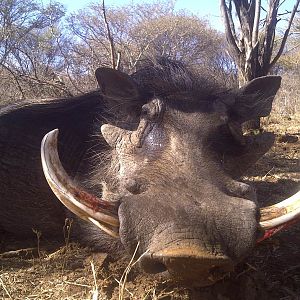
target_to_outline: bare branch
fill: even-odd
[[[300,45],[300,43],[298,43],[290,49],[288,49],[286,53],[289,53],[295,50],[295,49],[299,49]]]
[[[120,68],[121,57],[121,53],[119,50],[117,54],[117,58],[116,69],[119,70]]]
[[[115,50],[113,38],[111,34],[109,23],[108,23],[106,15],[105,2],[104,0],[102,2],[102,8],[104,21],[106,25],[107,32],[110,45],[111,63],[111,67],[114,69],[116,69],[115,52]]]
[[[254,22],[252,32],[252,46],[253,48],[258,41],[259,22],[260,20],[260,12],[261,0],[256,0],[255,3],[255,9]]]
[[[70,70],[69,72],[70,67],[69,64],[67,64],[66,69],[66,71],[68,78],[75,89],[82,94],[84,93],[84,91],[78,87],[77,83],[76,85],[70,74]]]
[[[230,21],[228,8],[225,2],[225,0],[221,0],[220,2],[220,6],[221,12],[223,16],[224,20],[224,22],[226,37],[229,43],[229,45],[231,45],[236,55],[238,56],[241,54],[241,50],[239,49],[237,40],[234,34],[235,33],[234,26],[233,22]]]
[[[7,66],[3,64],[1,66],[7,70],[13,77],[15,81],[17,84],[17,86],[22,96],[22,99],[25,99],[26,98],[22,88],[19,82],[17,75]]]
[[[233,21],[232,14],[232,3],[230,0],[229,4],[228,11],[227,9],[228,15],[230,26],[230,28],[232,32],[232,34],[235,39],[237,46],[238,44],[238,40],[236,36],[235,26]]]
[[[283,5],[286,1],[287,0],[283,0],[279,5],[279,7]]]
[[[262,68],[264,69],[264,73],[268,73],[270,67],[270,63],[274,45],[275,31],[277,23],[277,17],[279,2],[281,1],[277,0],[273,0],[275,1],[269,1],[269,4],[268,13],[266,17],[266,23],[265,21],[264,31],[261,43],[262,49]]]
[[[33,82],[35,82],[42,86],[50,86],[66,93],[67,95],[72,96],[74,96],[70,92],[66,86],[48,81],[37,78],[27,75],[21,74],[23,75],[18,75],[21,77],[19,78],[24,78]]]
[[[287,10],[283,13],[279,13],[278,16],[282,16],[291,14],[293,12],[291,11],[287,11]],[[296,10],[296,13],[300,12],[300,10]]]
[[[163,33],[159,32],[161,33],[156,34],[147,44],[143,47],[142,48],[139,52],[137,56],[134,61],[135,62],[131,62],[130,70],[133,70],[136,66],[142,56],[149,48],[152,43],[161,35],[163,35]]]
[[[34,75],[37,79],[38,77],[37,70],[34,62],[33,61],[32,57],[27,53],[20,48],[21,47],[16,47],[15,50],[16,50],[24,55],[29,61],[31,65],[33,73],[34,71]],[[22,69],[23,69],[22,64],[20,64]]]
[[[273,59],[271,63],[270,64],[270,68],[272,68],[282,54],[288,37],[289,35],[290,30],[295,14],[297,11],[300,1],[300,0],[297,0],[297,1],[292,11],[289,21],[287,29],[285,31],[280,47],[277,54],[276,55]]]
[[[267,12],[267,11],[262,5],[261,8],[266,14]]]

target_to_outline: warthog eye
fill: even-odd
[[[155,99],[150,102],[142,106],[141,113],[141,118],[143,118],[151,121],[155,121],[160,118],[160,117],[162,114],[164,106],[163,101],[162,101],[158,99]]]
[[[149,113],[151,113],[149,108],[148,105],[143,105],[142,108],[141,112],[141,116],[145,116],[145,117],[149,115],[151,114]]]

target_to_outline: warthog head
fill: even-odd
[[[259,209],[254,189],[247,184],[236,180],[240,175],[270,148],[273,142],[273,136],[267,133],[251,136],[243,135],[241,125],[244,121],[269,114],[274,96],[280,85],[281,79],[278,75],[258,78],[239,90],[226,90],[219,87],[212,77],[201,76],[177,63],[163,62],[159,65],[146,67],[131,76],[112,69],[100,68],[95,73],[109,109],[119,110],[116,118],[103,125],[97,134],[107,142],[111,149],[103,161],[96,165],[92,181],[103,187],[101,199],[86,192],[66,174],[59,160],[57,149],[58,129],[47,134],[42,143],[42,161],[47,180],[57,197],[73,212],[118,239],[126,252],[140,256],[140,264],[145,271],[154,273],[168,271],[173,277],[202,286],[211,284],[233,269],[234,265],[246,256],[260,239],[271,233],[270,228],[277,228],[296,216],[300,211],[290,211],[291,204],[295,208],[293,198],[269,208]]]

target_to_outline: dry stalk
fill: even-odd
[[[9,299],[13,299],[7,289],[2,279],[1,278],[0,276],[0,283],[3,289],[9,298]]]
[[[271,173],[274,169],[274,165],[263,177],[262,175],[262,180],[265,180],[267,176],[271,174]]]
[[[66,218],[65,221],[65,223],[63,229],[64,236],[65,242],[65,251],[63,260],[62,271],[64,271],[64,270],[68,256],[69,246],[70,236],[72,224],[73,220],[71,219]]]
[[[92,293],[92,300],[98,300],[99,293],[96,277],[95,267],[93,261],[91,261],[91,265],[94,282],[94,285]]]
[[[32,229],[32,231],[36,234],[37,238],[37,248],[39,260],[41,261],[42,255],[41,256],[40,245],[40,238],[42,234],[39,230],[35,229]]]
[[[70,246],[69,245],[71,229],[73,221],[73,219],[66,218],[65,221],[65,223],[63,229],[64,236],[65,242],[66,247]]]
[[[74,282],[68,281],[64,281],[65,284],[77,286],[87,288],[91,288],[91,286],[90,285],[82,284]]]
[[[142,257],[147,253],[148,253],[148,250],[141,255],[135,262],[134,260],[140,243],[138,242],[134,252],[129,263],[128,264],[121,277],[119,281],[117,281],[119,284],[119,300],[123,300],[124,298],[124,291],[127,290],[132,297],[133,297],[133,294],[126,289],[126,285],[128,275],[135,264],[139,262]]]

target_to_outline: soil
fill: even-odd
[[[128,259],[112,261],[106,253],[94,253],[89,249],[67,241],[64,246],[56,245],[51,242],[40,242],[38,236],[34,245],[17,245],[15,241],[7,242],[2,247],[2,254],[0,254],[0,299],[151,299],[182,299],[229,300],[278,299],[285,300],[300,299],[300,223],[288,229],[257,245],[249,258],[236,267],[235,272],[229,274],[221,281],[210,287],[204,288],[195,288],[179,285],[165,278],[144,274],[134,265],[130,264]],[[276,143],[272,148],[247,174],[243,180],[253,183],[257,190],[259,201],[262,207],[289,197],[300,189],[300,115],[285,117],[273,115],[263,121],[264,130],[276,132]]]

